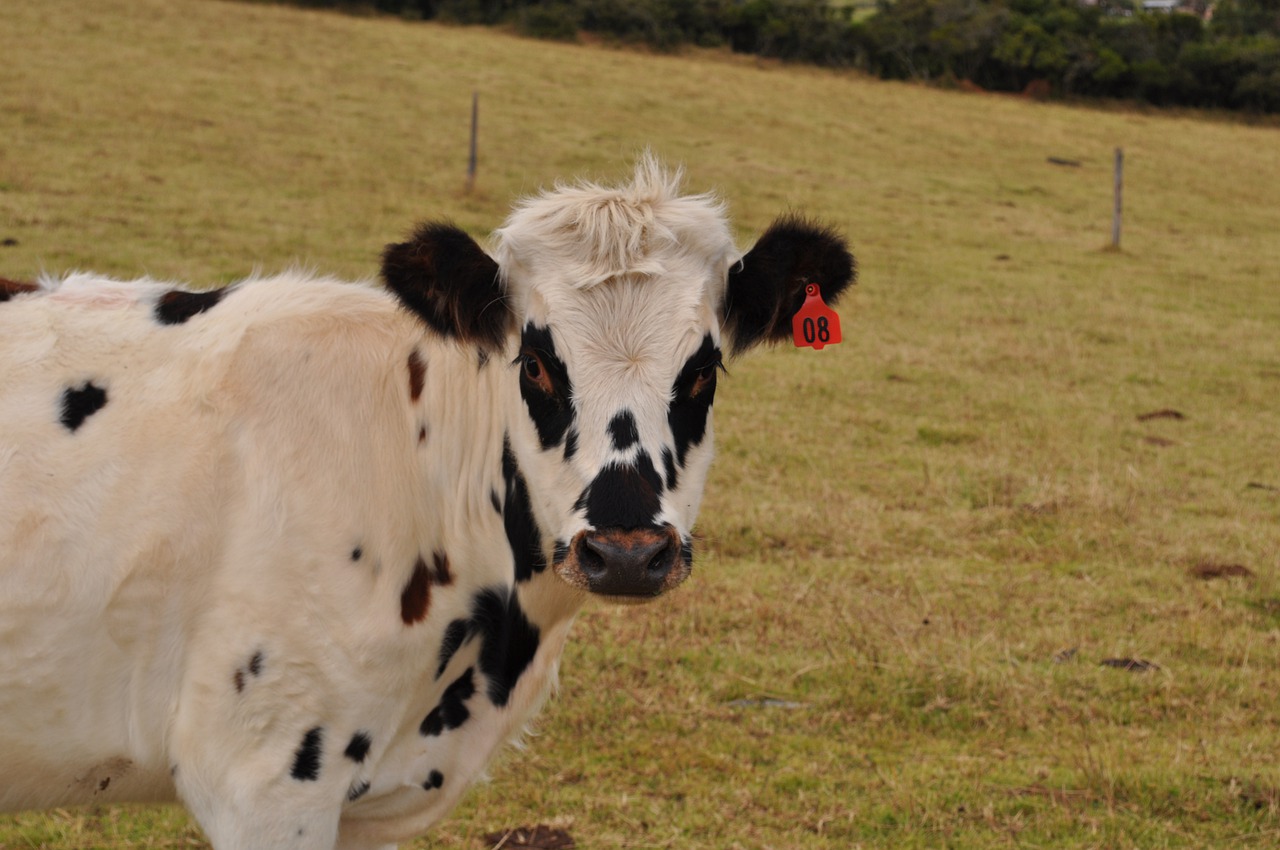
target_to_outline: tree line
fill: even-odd
[[[859,68],[883,78],[971,84],[994,91],[1048,90],[1055,94],[1135,99],[1155,104],[1280,112],[1280,0],[1195,0],[1174,11],[1145,11],[1138,0],[1003,0],[877,0],[874,9],[864,9],[844,0],[356,0],[356,4],[408,17],[472,24],[509,25],[530,36],[571,40],[583,31],[668,51],[682,45],[727,46],[737,52],[829,66]],[[310,6],[352,6],[352,0],[300,0]]]

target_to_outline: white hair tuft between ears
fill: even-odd
[[[668,168],[651,150],[645,149],[637,159],[631,181],[613,186],[586,180],[557,185],[518,203],[503,227],[496,231],[494,256],[506,273],[554,261],[564,269],[563,284],[576,289],[588,289],[620,276],[643,277],[662,274],[672,251],[704,250],[708,234],[724,251],[733,251],[723,205],[713,193],[681,195],[684,175],[683,167]]]

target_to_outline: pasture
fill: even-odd
[[[729,203],[743,248],[781,210],[802,208],[848,232],[861,265],[860,285],[841,305],[845,343],[819,352],[778,348],[731,362],[716,405],[719,454],[702,511],[700,556],[686,588],[648,608],[588,607],[573,629],[561,681],[525,751],[513,751],[419,847],[481,849],[488,833],[544,821],[570,832],[580,848],[1144,848],[1274,847],[1280,840],[1280,314],[1280,128],[1202,116],[1102,110],[908,86],[712,53],[666,56],[529,41],[494,32],[209,0],[45,0],[8,5],[0,35],[0,275],[21,279],[74,268],[213,284],[298,263],[341,275],[372,276],[380,249],[422,219],[448,217],[480,238],[499,225],[514,198],[570,176],[621,177],[644,146],[687,166],[689,188],[717,190]],[[180,808],[63,810],[0,817],[0,848],[203,847]],[[1113,147],[1126,150],[1125,225],[1121,251],[1108,251]],[[478,189],[463,192],[472,90],[481,93]]]

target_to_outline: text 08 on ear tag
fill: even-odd
[[[800,309],[793,318],[793,334],[794,342],[797,347],[811,347],[819,351],[825,346],[840,343],[842,339],[838,314],[824,303],[819,287],[815,284],[806,284],[806,298]]]

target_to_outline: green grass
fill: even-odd
[[[519,40],[501,33],[200,0],[46,0],[7,7],[0,33],[0,242],[0,274],[20,278],[75,267],[213,283],[298,262],[345,275],[372,275],[380,248],[423,217],[449,217],[481,236],[500,224],[512,198],[568,176],[619,177],[644,145],[687,165],[691,189],[717,189],[730,201],[744,246],[776,213],[801,207],[850,233],[862,266],[861,286],[842,306],[845,344],[819,352],[780,349],[732,363],[718,403],[720,452],[699,526],[706,540],[688,589],[644,609],[587,608],[565,656],[560,696],[548,705],[528,750],[512,753],[420,847],[479,849],[485,832],[542,821],[564,825],[583,848],[1267,848],[1280,843],[1280,580],[1280,216],[1277,129],[1213,117],[1085,108],[939,91],[704,52],[672,57]],[[0,848],[198,846],[199,832],[176,808],[63,811],[0,818]],[[1112,150],[1126,149],[1124,248],[1108,252]],[[482,98],[479,190],[463,194],[471,91]],[[1191,573],[1199,564],[1244,565],[1252,577],[1200,580]],[[1098,665],[1128,656],[1160,665],[1142,674]],[[1051,165],[1048,156],[1080,160],[1078,169]],[[1185,419],[1137,417],[1168,408]]]

